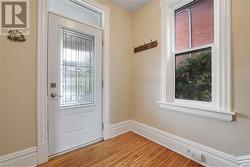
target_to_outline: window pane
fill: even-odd
[[[67,17],[68,18],[72,18],[72,20],[75,20],[79,22],[82,22],[99,27],[102,27],[102,14],[99,12],[88,7],[81,2],[81,0],[49,0],[49,10],[51,11]],[[73,8],[74,10],[71,9]]]
[[[214,19],[213,0],[197,0],[175,11],[175,38],[176,50],[181,50],[196,47],[203,45],[210,44],[214,42]]]
[[[178,99],[194,100],[201,101],[211,102],[212,100],[212,89],[211,82],[212,84],[211,69],[211,48],[207,48],[202,50],[176,55],[176,61],[175,72],[176,70],[175,79],[175,97]]]
[[[176,43],[176,50],[182,50],[187,49],[191,47],[190,40],[190,36],[189,38],[190,33],[189,22],[189,11],[187,10],[183,10],[179,12],[178,12],[175,17],[175,24],[176,32],[175,30],[176,35],[176,39],[175,37]]]
[[[61,96],[62,94],[61,101],[61,107],[63,107],[75,105],[92,104],[94,99],[94,64],[93,55],[94,41],[94,37],[81,33],[72,31],[70,30],[62,29],[62,36],[63,38],[62,43],[61,66]]]

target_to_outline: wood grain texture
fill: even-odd
[[[96,143],[92,145],[79,149],[73,151],[53,158],[47,163],[41,165],[38,167],[202,167],[202,166],[191,160],[166,148],[132,132],[129,132],[109,140],[101,142]]]

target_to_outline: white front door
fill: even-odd
[[[48,49],[48,89],[49,135],[49,145],[50,155],[57,154],[73,148],[88,144],[102,139],[102,31],[98,29],[52,14],[49,14],[49,26]]]

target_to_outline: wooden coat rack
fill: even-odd
[[[152,41],[148,43],[145,43],[144,45],[137,47],[134,48],[134,53],[142,52],[143,51],[154,48],[158,46],[158,42],[156,41]]]

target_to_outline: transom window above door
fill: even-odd
[[[161,0],[162,50],[162,96],[158,106],[163,109],[186,112],[197,115],[207,116],[231,121],[234,114],[231,110],[231,29],[230,0],[185,0],[181,1],[175,0]]]

